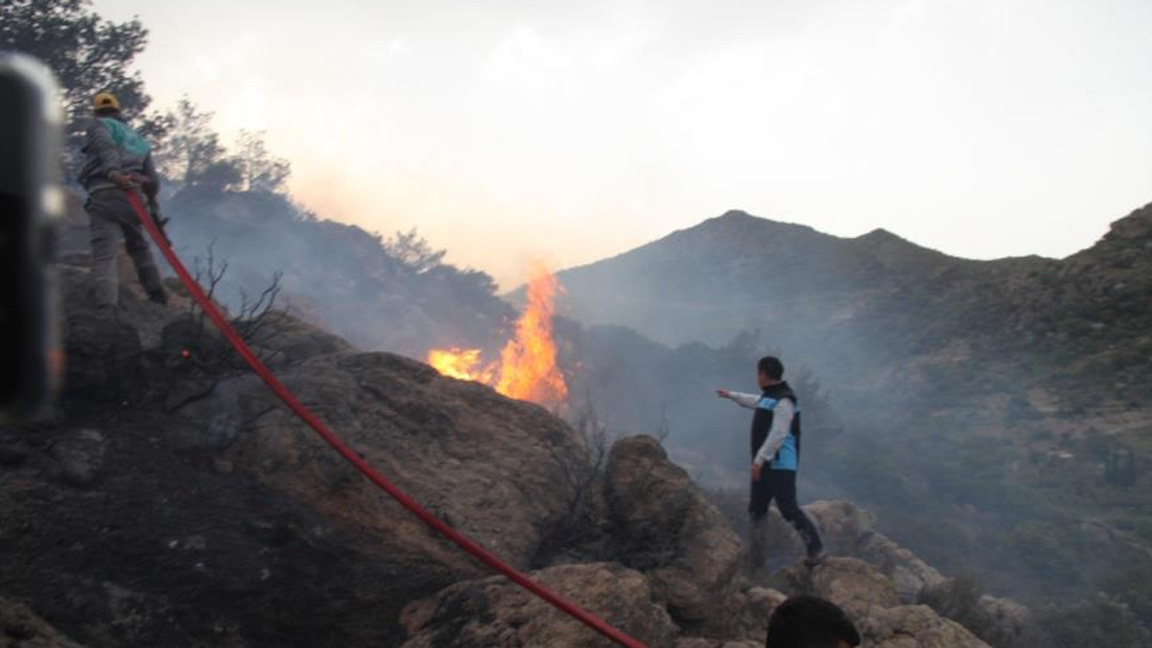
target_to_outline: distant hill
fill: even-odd
[[[760,331],[765,344],[814,369],[825,382],[840,389],[872,391],[877,372],[892,372],[916,359],[929,364],[947,363],[955,371],[986,374],[984,363],[1013,370],[1024,360],[1028,382],[1049,381],[1075,392],[1107,393],[1107,398],[1136,399],[1147,392],[1152,374],[1143,370],[1152,339],[1152,205],[1115,222],[1110,233],[1095,246],[1061,261],[1031,256],[983,262],[952,257],[916,245],[882,229],[853,239],[830,236],[805,226],[770,221],[734,211],[609,259],[559,273],[566,290],[560,311],[586,323],[620,325],[670,345],[696,341],[721,346],[748,329]],[[896,380],[904,387],[920,390],[929,387],[918,374],[914,380]],[[1081,376],[1093,375],[1093,386],[1073,384]]]
[[[260,191],[204,191],[193,188],[177,193],[164,202],[166,214],[172,217],[169,231],[179,251],[191,264],[198,259],[206,283],[208,253],[214,254],[217,268],[225,263],[229,266],[217,290],[218,297],[237,312],[241,307],[241,290],[254,300],[270,285],[276,272],[282,273],[280,305],[315,324],[337,332],[361,348],[390,350],[422,358],[429,347],[458,344],[497,345],[507,320],[514,318],[514,311],[495,295],[495,282],[483,272],[457,268],[441,262],[439,253],[413,234],[388,239],[358,227],[318,218],[297,206],[284,194]]]

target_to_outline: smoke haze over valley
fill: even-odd
[[[486,270],[507,290],[524,281],[529,258],[542,257],[570,267],[615,254],[734,207],[775,219],[794,220],[836,235],[856,236],[879,227],[948,254],[984,259],[1035,254],[1060,258],[1092,244],[1113,219],[1152,196],[1152,58],[1146,53],[1152,6],[1142,0],[820,1],[751,3],[734,1],[527,3],[513,0],[413,2],[210,0],[192,3],[97,0],[95,8],[120,21],[138,14],[152,34],[138,61],[157,106],[167,110],[185,93],[216,114],[214,125],[229,142],[240,129],[266,131],[271,148],[293,162],[292,192],[310,208],[328,218],[386,233],[416,227],[455,264]]]

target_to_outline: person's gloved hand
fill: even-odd
[[[134,188],[134,183],[131,174],[117,172],[109,173],[109,179],[116,184],[119,188],[127,190]]]

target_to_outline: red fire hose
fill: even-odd
[[[357,470],[424,523],[440,534],[521,587],[616,643],[629,648],[647,648],[644,644],[619,630],[555,592],[537,583],[431,513],[371,466],[335,434],[288,389],[254,353],[193,278],[175,253],[134,190],[126,190],[127,197],[142,224],[193,298],[246,363],[293,412]]]

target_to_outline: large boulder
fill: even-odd
[[[758,587],[753,587],[734,596],[731,604],[734,610],[739,610],[739,614],[732,626],[732,630],[729,636],[741,639],[762,642],[767,633],[768,623],[775,608],[786,600],[787,596],[777,590]]]
[[[811,594],[830,600],[838,605],[854,618],[865,618],[875,609],[885,609],[900,605],[899,597],[890,580],[878,571],[861,560],[852,558],[830,558],[812,570],[800,564],[783,570],[776,576],[784,590],[790,595]]]
[[[683,469],[671,463],[657,440],[646,435],[621,439],[613,447],[608,461],[606,490],[613,543],[621,562],[649,575],[657,597],[666,603],[673,617],[682,625],[702,628],[730,625],[732,609],[729,599],[739,591],[738,573],[741,563],[741,547],[739,539],[723,517]]]
[[[790,595],[808,594],[824,598],[838,605],[853,619],[865,640],[866,645],[878,648],[989,648],[987,644],[957,623],[941,616],[930,608],[922,605],[902,605],[895,588],[890,580],[877,570],[860,560],[851,558],[832,558],[814,569],[797,565],[778,574],[781,584]]]
[[[788,598],[784,594],[776,590],[754,587],[730,597],[727,605],[736,613],[725,616],[728,620],[728,626],[713,636],[703,637],[686,636],[677,641],[676,648],[743,648],[747,646],[762,647],[767,633],[768,624],[774,609]]]
[[[410,637],[402,648],[551,648],[578,647],[609,648],[615,644],[547,603],[500,576],[455,584],[432,597],[409,605],[401,617]],[[555,566],[529,574],[533,579],[582,606],[608,623],[653,648],[671,648],[677,630],[664,608],[655,602],[647,578],[642,574],[614,563],[592,563]]]
[[[902,601],[906,603],[915,602],[921,590],[940,584],[945,580],[941,574],[906,548],[901,546],[876,529],[874,516],[851,502],[840,500],[821,500],[803,507],[819,528],[828,551],[832,555],[856,557],[870,564],[891,580]],[[774,552],[792,562],[804,556],[803,547],[790,526],[774,510],[770,513],[769,534]]]
[[[556,456],[583,451],[580,442],[570,427],[537,406],[508,399],[481,385],[444,378],[422,363],[386,353],[346,353],[313,357],[284,369],[280,378],[306,403],[313,403],[328,424],[365,459],[436,514],[519,568],[530,567],[547,529],[564,515],[572,485],[559,477]],[[453,581],[480,575],[475,562],[451,546],[341,462],[324,442],[295,419],[253,376],[242,376],[220,386],[213,394],[180,410],[191,425],[183,432],[203,438],[206,421],[225,442],[219,458],[273,488],[331,517],[373,532],[376,558],[408,566],[419,562],[422,571]]]
[[[922,591],[918,602],[929,606],[940,614],[957,622],[976,633],[988,642],[998,646],[1030,645],[1036,624],[1030,609],[1010,599],[994,597],[983,594],[979,583],[970,578],[950,579]]]
[[[856,621],[867,646],[875,648],[991,648],[988,644],[978,638],[958,623],[942,617],[926,606],[909,606],[905,605],[883,610],[874,610],[865,618]]]

